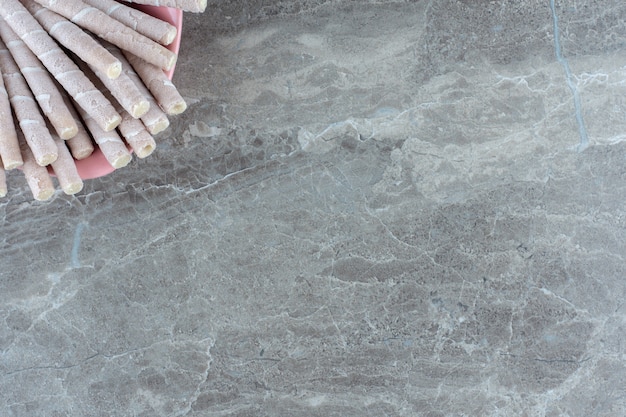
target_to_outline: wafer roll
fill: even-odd
[[[91,155],[95,148],[91,137],[83,124],[79,114],[78,113],[67,93],[61,90],[61,94],[67,107],[77,124],[78,130],[76,135],[72,138],[66,141],[72,155],[77,160],[84,159]]]
[[[35,200],[44,201],[51,198],[55,191],[54,185],[46,168],[39,165],[35,159],[27,143],[23,140],[23,136],[18,132],[18,138],[20,138],[20,146],[24,161],[22,169],[28,185]]]
[[[40,4],[65,17],[80,26],[123,49],[127,50],[165,70],[170,70],[176,62],[176,54],[154,41],[140,34],[94,7],[88,5],[80,0],[35,0]]]
[[[108,15],[145,36],[163,45],[170,45],[176,37],[177,31],[176,27],[166,22],[141,11],[125,5],[114,0],[83,0],[85,3],[97,8]]]
[[[152,153],[156,146],[154,139],[151,134],[147,131],[145,126],[142,122],[131,115],[125,110],[118,100],[114,100],[111,96],[114,92],[105,89],[102,78],[98,79],[91,78],[95,86],[101,89],[105,95],[115,106],[117,111],[122,117],[122,121],[118,127],[118,131],[139,158],[144,158]],[[118,79],[128,78],[127,72],[123,72]],[[119,53],[119,49],[109,44],[106,46],[114,49],[115,53]],[[133,80],[128,79],[134,88],[136,88]],[[95,77],[94,73],[89,73],[89,77]],[[122,65],[128,65],[125,61]]]
[[[121,64],[103,48],[101,44],[79,27],[64,17],[44,7],[32,0],[21,0],[26,7],[41,25],[55,39],[62,45],[69,50],[75,53],[80,59],[96,68],[109,78],[113,79],[118,77],[121,71]]]
[[[1,0],[0,5],[0,15],[9,25],[13,30],[28,46],[53,76],[82,108],[86,110],[100,126],[103,130],[108,131],[114,129],[122,119],[103,95],[91,83],[74,63],[47,33],[24,6],[17,0]]]
[[[0,159],[3,165],[3,168],[8,170],[16,168],[23,164],[23,158],[22,158],[12,114],[9,98],[3,80],[4,77],[0,76]]]
[[[96,87],[107,97],[112,104],[116,107],[115,101],[120,104],[123,109],[135,118],[139,118],[145,115],[149,111],[150,103],[148,100],[137,87],[134,81],[123,71],[116,79],[110,79],[93,67],[79,63],[79,66]],[[115,100],[111,100],[106,93],[107,90]],[[116,109],[119,114],[119,109]]]
[[[132,67],[120,49],[110,44],[106,44],[105,46],[122,64],[122,73],[126,74],[135,84],[143,96],[147,99],[150,104],[150,107],[147,113],[141,117],[141,120],[150,134],[155,135],[166,129],[169,125],[169,121],[165,112],[159,107],[154,98]]]
[[[84,110],[78,108],[79,113],[92,137],[111,166],[116,169],[124,167],[131,161],[132,157],[124,142],[116,131],[103,131],[100,127]]]
[[[73,157],[77,160],[81,160],[86,158],[90,156],[94,151],[94,146],[91,137],[81,122],[78,122],[78,133],[72,138],[66,141],[69,149]]]
[[[124,52],[124,55],[144,84],[149,90],[162,110],[169,115],[177,115],[182,113],[186,110],[187,106],[185,101],[169,78],[165,74],[162,70],[155,66],[128,52]]]
[[[130,145],[136,155],[140,158],[144,158],[150,155],[156,147],[156,143],[152,135],[147,130],[143,123],[139,120],[135,119],[125,112],[122,112],[122,121],[118,127],[118,130],[127,143]]]
[[[162,111],[158,105],[154,100],[150,94],[148,97],[148,100],[151,104],[150,108],[146,114],[140,118],[141,120],[150,134],[156,135],[168,128],[170,123],[168,118],[165,112]],[[140,82],[140,81],[137,76],[137,81]]]
[[[61,187],[65,194],[72,195],[77,193],[83,189],[83,182],[78,173],[74,160],[67,147],[65,141],[57,137],[53,137],[58,148],[58,158],[51,165]]]
[[[9,50],[18,67],[29,86],[41,110],[59,136],[63,139],[68,139],[75,135],[77,131],[76,123],[69,112],[54,81],[51,77],[46,69],[32,52],[4,21],[0,20],[0,36]]]
[[[20,128],[38,164],[45,166],[54,161],[57,157],[57,148],[48,130],[30,89],[28,85],[20,72],[18,67],[4,43],[0,40],[0,67],[11,106],[16,117]]]

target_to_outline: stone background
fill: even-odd
[[[484,1],[212,0],[205,15],[185,15],[182,49],[174,81],[191,106],[159,139],[156,153],[106,177],[86,182],[84,191],[72,198],[59,193],[48,203],[35,203],[19,173],[9,173],[9,195],[0,202],[0,416],[621,416],[625,414],[626,177],[626,3],[617,1],[540,1]],[[554,13],[560,35],[555,43]]]

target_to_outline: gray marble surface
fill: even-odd
[[[626,414],[626,214],[623,207],[626,194],[626,4],[620,0],[585,1],[484,1],[212,0],[205,15],[186,15],[182,50],[174,81],[191,105],[160,138],[156,153],[104,178],[88,181],[84,191],[72,198],[59,193],[48,203],[34,203],[20,174],[9,175],[10,194],[0,202],[2,268],[0,272],[0,416],[622,416]]]

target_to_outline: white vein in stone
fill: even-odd
[[[75,231],[73,244],[71,252],[71,257],[70,266],[72,269],[81,267],[79,256],[79,251],[81,240],[81,236],[82,232],[86,225],[86,224],[82,222],[78,224],[78,225]]]

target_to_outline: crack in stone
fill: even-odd
[[[97,353],[83,359],[81,362],[77,363],[60,366],[47,365],[27,367],[27,368],[16,369],[2,374],[2,378],[4,378],[23,373],[41,370],[58,370],[58,371],[70,369],[75,368],[82,365],[87,362],[101,355],[102,354]]]
[[[193,395],[191,395],[188,401],[187,407],[175,416],[181,417],[193,414],[193,407],[202,393],[202,387],[204,383],[208,380],[212,362],[213,362],[213,357],[211,354],[211,350],[215,344],[215,338],[207,338],[202,340],[197,343],[203,343],[208,341],[207,346],[205,353],[207,358],[206,368],[202,375]]]

